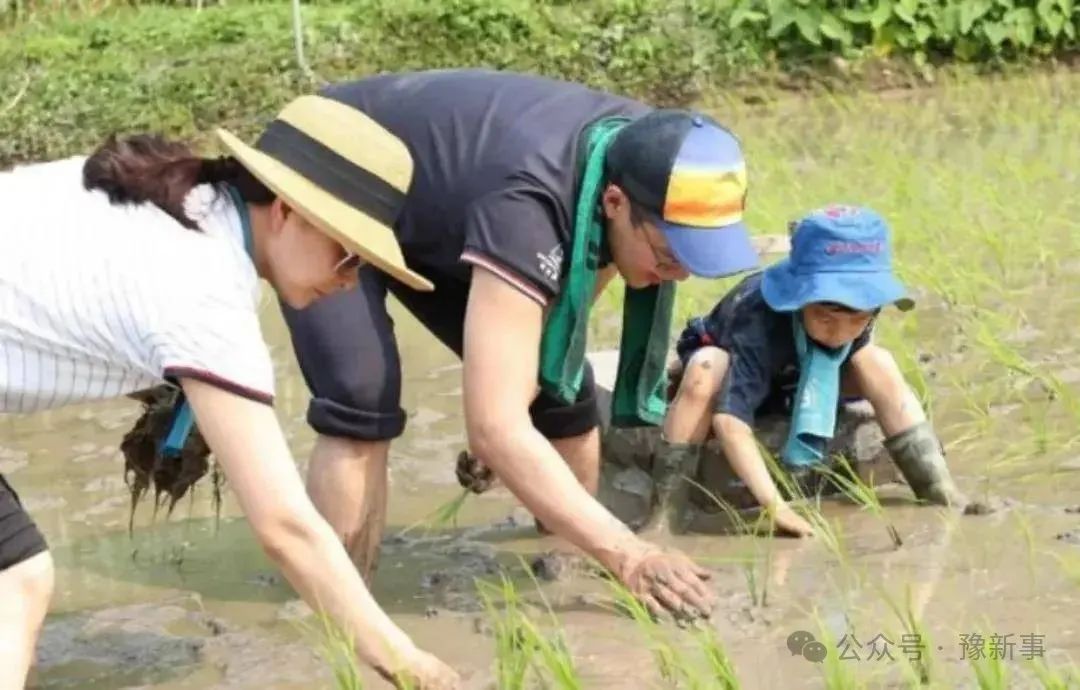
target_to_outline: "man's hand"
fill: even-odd
[[[458,482],[463,487],[476,494],[482,494],[491,488],[497,480],[494,472],[466,450],[462,450],[457,459],[455,471]]]
[[[710,573],[693,562],[684,554],[676,550],[663,550],[651,544],[642,542],[646,549],[624,560],[615,574],[634,595],[645,604],[652,614],[659,617],[667,610],[677,620],[690,621],[711,616],[717,598],[709,585]]]

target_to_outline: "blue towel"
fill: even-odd
[[[807,336],[802,321],[801,312],[793,313],[793,328],[796,351],[799,362],[799,379],[793,405],[792,419],[788,437],[783,453],[783,460],[788,467],[803,468],[821,462],[829,440],[834,437],[837,411],[840,398],[840,369],[851,349],[851,342],[833,351],[819,346]]]

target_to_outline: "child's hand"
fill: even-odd
[[[772,510],[773,517],[776,530],[782,533],[798,538],[809,537],[813,536],[813,529],[809,522],[796,512],[786,502],[779,502]]]

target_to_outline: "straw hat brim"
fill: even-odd
[[[327,192],[287,166],[246,144],[226,130],[219,128],[216,133],[224,145],[241,163],[245,168],[319,229],[368,262],[411,288],[421,291],[431,291],[435,288],[429,280],[408,268],[392,229]]]

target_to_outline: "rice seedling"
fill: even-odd
[[[898,532],[892,523],[885,515],[884,509],[874,490],[863,482],[856,471],[844,457],[837,456],[836,461],[842,468],[839,472],[824,464],[818,471],[839,487],[844,495],[870,513],[879,521],[884,524],[893,544],[894,548],[898,549],[903,546],[903,542]]]
[[[463,488],[460,493],[450,500],[440,505],[419,520],[405,527],[399,532],[399,536],[404,536],[418,529],[422,528],[425,535],[429,535],[431,532],[448,527],[456,528],[458,524],[457,519],[471,491]]]
[[[521,601],[512,581],[502,573],[499,586],[481,581],[477,581],[477,590],[492,627],[495,649],[497,687],[506,690],[524,690],[528,673],[536,652],[535,640],[527,625],[527,619],[521,611]]]
[[[1019,530],[1023,538],[1027,555],[1027,567],[1032,594],[1037,593],[1036,572],[1035,564],[1036,560],[1035,538],[1031,523],[1030,517],[1023,511],[1018,510],[1012,513]]]
[[[540,674],[546,676],[548,681],[561,690],[580,690],[583,685],[563,634],[558,619],[543,592],[535,574],[522,557],[519,558],[520,565],[533,582],[537,594],[540,598],[548,615],[553,632],[549,635],[545,635],[533,620],[524,617],[521,622],[525,633],[529,638],[541,663],[539,670]]]
[[[970,656],[969,662],[978,686],[979,690],[1007,690],[1010,686],[1010,673],[1005,661],[1005,654],[1000,654],[992,648],[988,637],[976,633],[970,635],[962,644],[966,643],[967,652]]]
[[[771,539],[766,541],[764,564],[765,577],[759,579],[757,566],[759,549],[755,543],[753,554],[737,561],[742,570],[753,606],[768,606],[768,574],[771,569],[773,550],[773,543]],[[703,485],[689,478],[690,483],[707,496],[726,516],[735,530],[736,534],[750,535],[764,533],[771,534],[775,531],[773,521],[766,511],[760,511],[752,525],[732,506]],[[769,521],[768,530],[764,531],[766,519]]]
[[[849,642],[843,636],[839,642],[814,609],[813,615],[818,631],[817,641],[825,647],[825,655],[821,662],[823,679],[827,690],[861,690],[867,686],[856,676],[845,658],[840,658],[845,654],[841,649]]]
[[[354,642],[350,635],[324,612],[320,611],[316,613],[317,629],[307,624],[299,624],[300,628],[309,635],[315,636],[316,640],[314,647],[330,668],[333,679],[334,690],[363,690],[364,685],[355,649]]]
[[[879,596],[886,604],[900,623],[902,630],[900,642],[905,651],[905,674],[913,684],[927,685],[931,682],[933,671],[932,640],[919,614],[915,611],[910,583],[905,586],[903,606],[879,584],[874,584]]]
[[[1074,664],[1070,664],[1067,669],[1052,669],[1042,658],[1034,658],[1027,665],[1040,683],[1043,690],[1077,690],[1080,686],[1080,672]]]
[[[737,690],[741,688],[734,666],[723,645],[713,628],[706,625],[697,625],[694,634],[699,646],[706,659],[707,670],[705,678],[695,677],[691,685],[692,690]]]
[[[607,581],[615,600],[615,608],[632,619],[636,626],[645,636],[648,641],[653,658],[662,679],[666,682],[674,684],[685,677],[688,666],[683,655],[672,643],[659,624],[655,616],[624,586],[612,578]]]
[[[1080,587],[1080,557],[1070,553],[1066,553],[1050,552],[1050,554],[1057,562],[1063,574],[1070,583]]]
[[[815,535],[837,558],[845,569],[850,570],[850,563],[841,530],[825,517],[820,508],[820,496],[815,496],[813,500],[808,497],[795,479],[783,468],[774,454],[759,444],[759,448],[769,471],[781,492],[787,497],[793,509],[799,510],[811,525]],[[770,515],[770,527],[774,526]]]

